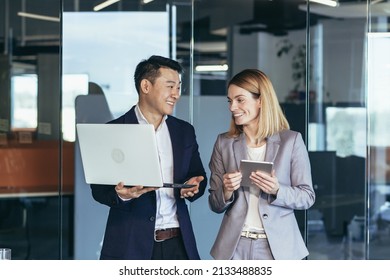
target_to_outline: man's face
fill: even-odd
[[[155,80],[154,84],[149,82],[148,92],[145,96],[145,100],[149,111],[163,115],[172,115],[174,107],[176,103],[180,97],[180,93],[181,83],[180,77],[177,71],[167,68],[160,68],[161,75]]]

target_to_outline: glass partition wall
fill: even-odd
[[[390,68],[390,54],[386,51],[390,46],[389,10],[390,6],[389,1],[370,1],[368,4],[368,10],[366,44],[367,51],[364,58],[366,73],[366,80],[367,124],[368,128],[366,133],[367,141],[367,175],[366,219],[365,224],[367,229],[364,241],[367,255],[369,259],[389,259],[390,235],[389,219],[390,207],[390,142],[389,132],[390,124],[389,111],[390,99],[388,93],[389,80]]]
[[[315,99],[309,102],[309,110],[306,122],[308,133],[308,144],[312,165],[313,182],[317,192],[316,204],[308,212],[307,218],[310,259],[386,259],[390,257],[388,250],[389,246],[387,216],[389,199],[388,192],[389,178],[385,176],[389,171],[387,150],[388,144],[387,129],[389,125],[384,108],[390,104],[384,92],[384,75],[388,74],[390,57],[384,50],[388,45],[388,26],[387,21],[390,5],[389,1],[339,1],[339,5],[333,8],[316,5],[309,6],[310,20],[308,47],[310,54],[307,69],[309,73],[306,88],[314,93]]]
[[[367,233],[369,229],[367,221],[367,181],[366,177],[367,155],[367,123],[366,84],[365,54],[367,50],[366,45],[367,19],[365,14],[367,3],[340,3],[338,7],[310,6],[310,15],[317,18],[316,22],[311,22],[308,44],[310,51],[310,57],[307,88],[311,90],[315,98],[309,102],[309,112],[307,121],[308,131],[308,144],[312,167],[313,183],[316,189],[317,200],[314,206],[308,212],[308,245],[311,252],[310,259],[363,259],[368,258],[367,243]],[[354,8],[362,11],[351,16],[351,12]]]
[[[63,141],[61,135],[61,80],[60,76],[61,54],[61,25],[60,21],[61,9],[61,1],[32,1],[26,0],[18,1],[0,0],[0,161],[0,247],[8,247],[12,249],[12,259],[47,259],[72,258],[73,196],[74,167],[73,160],[73,151],[74,143]],[[43,17],[34,18],[37,13]]]
[[[389,117],[386,109],[390,104],[387,95],[390,58],[388,53],[390,1],[361,1],[339,0],[334,8],[302,0],[156,0],[152,1],[122,0],[102,8],[95,7],[105,1],[86,1],[0,0],[0,154],[0,246],[13,248],[12,259],[98,259],[108,209],[92,199],[89,186],[85,183],[74,124],[82,122],[105,122],[125,112],[138,101],[132,78],[135,66],[142,59],[154,54],[169,56],[181,62],[184,68],[182,96],[173,114],[192,123],[195,127],[201,155],[207,173],[212,148],[218,134],[228,129],[230,118],[226,98],[226,84],[230,77],[245,68],[259,68],[270,77],[292,129],[301,132],[308,148],[312,167],[313,182],[317,197],[315,205],[307,211],[295,211],[301,231],[310,252],[308,259],[389,259],[390,202],[389,189],[390,174]],[[209,253],[223,216],[210,211],[206,194],[189,206],[201,259],[212,259]]]

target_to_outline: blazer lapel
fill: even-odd
[[[238,170],[239,168],[241,159],[247,159],[247,148],[246,144],[245,135],[243,132],[239,137],[237,137],[233,143],[233,147],[235,159],[237,167]],[[278,152],[280,145],[280,136],[278,132],[267,139],[267,144],[265,156],[265,161],[267,161],[274,162]]]
[[[175,123],[171,121],[170,117],[168,116],[166,120],[166,124],[167,124],[171,140],[172,145],[173,157],[174,166],[174,170],[179,170],[177,166],[181,166],[181,162],[179,161],[183,158],[179,156],[177,156],[181,154],[180,149],[182,149],[181,145],[180,136],[178,129],[176,129]],[[177,178],[175,178],[176,172],[174,172],[174,182],[176,182]]]
[[[134,106],[125,114],[124,118],[124,122],[126,123],[133,124],[137,124],[138,122],[135,112],[135,106]]]
[[[173,159],[174,168],[173,181],[175,182],[179,182],[178,176],[179,176],[178,172],[179,168],[182,164],[183,159],[184,160],[182,156],[179,156],[182,154],[183,144],[181,140],[181,136],[180,132],[177,128],[176,124],[170,116],[166,119],[166,124],[167,124],[171,140],[172,145]],[[174,189],[175,196],[178,198],[180,197],[180,190],[178,189]]]
[[[238,171],[240,167],[240,163],[242,159],[247,159],[247,147],[246,143],[245,134],[241,132],[240,136],[235,139],[233,143],[233,148],[235,160],[237,168]],[[249,199],[249,188],[245,186],[239,187],[239,191],[243,192],[245,198],[248,203]]]
[[[274,162],[278,152],[280,145],[280,136],[278,132],[267,139],[267,144],[265,156],[265,161]]]
[[[276,158],[280,146],[281,138],[280,140],[280,135],[278,132],[267,139],[267,144],[265,157],[265,161],[272,162],[274,162]],[[270,195],[263,192],[262,191],[260,195],[265,199],[270,202],[271,197]]]
[[[237,170],[239,169],[241,160],[247,158],[247,148],[246,144],[245,135],[244,133],[241,133],[239,137],[235,138],[233,145],[234,155],[237,168]]]

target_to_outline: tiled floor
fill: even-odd
[[[308,246],[310,254],[308,259],[317,260],[346,260],[350,259],[357,260],[361,259],[382,260],[390,260],[390,226],[386,226],[386,227],[376,231],[370,239],[367,247],[362,238],[354,238],[352,232],[347,236],[331,236],[327,235],[324,229],[318,229],[315,231],[310,231],[308,238]]]
[[[58,204],[58,199],[42,199],[36,198],[28,201],[15,201],[12,207],[13,211],[17,210],[16,205],[23,205],[22,209],[26,211],[26,223],[22,226],[16,227],[0,228],[0,247],[11,247],[13,251],[12,258],[16,260],[21,259],[34,259],[38,260],[55,259],[73,259],[73,230],[72,226],[73,212],[72,200],[66,198],[63,202],[62,229],[62,239],[60,240],[60,230]],[[365,246],[359,226],[349,226],[348,236],[338,236],[327,234],[321,219],[313,219],[317,216],[312,213],[309,218],[308,237],[309,260],[334,260],[357,259],[365,259],[367,255],[369,259],[378,260],[385,259],[390,260],[390,225],[386,224],[382,224],[371,229],[372,235],[370,239],[369,246]],[[1,225],[10,222],[3,219]],[[7,204],[0,202],[0,206]]]

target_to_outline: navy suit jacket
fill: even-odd
[[[127,201],[122,201],[117,195],[115,191],[115,186],[107,185],[92,185],[91,186],[93,198],[97,201],[110,207],[100,259],[125,259],[146,260],[151,259],[154,242],[154,233],[156,213],[156,192],[154,191],[143,194],[138,198]],[[206,173],[200,158],[195,132],[193,126],[186,122],[169,115],[166,121],[171,138],[173,151],[174,169],[174,182],[182,183],[195,176],[204,176],[204,180],[200,184],[199,189],[199,193],[192,197],[187,199],[192,202],[204,194],[207,183]],[[177,215],[185,248],[189,259],[200,259],[187,206],[185,199],[180,198],[180,189],[174,189],[177,207]],[[134,107],[125,114],[109,123],[126,124],[138,124]]]

